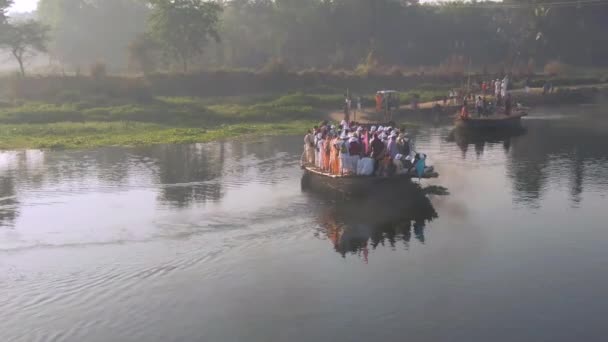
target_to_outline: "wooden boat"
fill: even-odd
[[[407,174],[401,174],[387,177],[377,176],[339,175],[334,175],[323,172],[315,167],[307,165],[301,165],[304,172],[302,183],[303,188],[308,188],[316,190],[329,190],[351,195],[370,194],[368,193],[379,191],[394,190],[400,187],[411,185],[411,178],[418,178],[414,170]],[[439,175],[432,166],[427,166],[423,175],[421,178],[435,178]]]
[[[379,192],[376,190],[384,190],[393,191],[398,186],[411,184],[411,178],[419,178],[414,168],[408,174],[399,174],[392,176],[385,177],[379,176],[364,176],[349,174],[344,174],[336,175],[324,172],[315,166],[304,162],[304,151],[300,161],[304,174],[302,180],[302,187],[317,190],[327,190],[351,195],[368,194],[371,192]],[[369,129],[373,126],[396,127],[395,122],[390,121],[387,123],[358,123],[355,125]],[[427,166],[421,178],[437,178],[438,174],[432,166]]]
[[[496,114],[485,117],[471,117],[464,119],[457,115],[455,121],[456,127],[460,128],[477,129],[490,129],[513,128],[521,125],[521,118],[527,116],[527,112],[523,110],[513,111],[512,115]]]

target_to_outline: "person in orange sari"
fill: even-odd
[[[339,137],[335,137],[331,142],[331,146],[330,167],[330,173],[336,175],[340,174],[340,168],[339,147],[340,141]]]

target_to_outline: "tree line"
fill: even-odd
[[[2,31],[0,45],[11,51],[17,60],[22,60],[32,51],[47,51],[55,62],[73,69],[100,62],[115,70],[129,69],[146,72],[175,68],[184,71],[209,67],[260,68],[276,63],[298,69],[321,68],[353,69],[363,65],[409,66],[436,65],[458,58],[468,64],[479,66],[500,64],[508,67],[519,64],[540,66],[552,60],[583,66],[607,66],[608,56],[608,3],[598,0],[529,0],[506,0],[502,3],[488,2],[451,2],[439,4],[421,4],[416,0],[225,0],[221,1],[181,0],[40,0],[37,12],[38,22],[14,23],[6,19],[5,11],[12,0],[0,0]]]

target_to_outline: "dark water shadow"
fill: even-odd
[[[447,142],[454,142],[460,149],[463,154],[463,159],[466,154],[470,145],[474,146],[477,155],[481,156],[484,152],[487,144],[502,144],[506,154],[511,148],[513,139],[527,134],[527,129],[522,126],[518,127],[484,130],[474,130],[462,128],[454,128],[449,134],[447,138]]]
[[[425,230],[427,223],[439,217],[428,195],[448,195],[447,189],[438,186],[423,188],[412,182],[409,186],[402,186],[392,191],[382,191],[371,193],[365,198],[351,198],[335,193],[307,192],[315,202],[313,214],[319,226],[314,234],[318,237],[330,241],[335,251],[343,257],[350,255],[358,255],[367,263],[369,256],[369,251],[384,246],[396,250],[397,248],[408,249],[412,239],[421,244],[426,243]]]

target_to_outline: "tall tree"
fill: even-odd
[[[6,24],[7,19],[7,15],[6,13],[9,7],[12,5],[13,1],[14,0],[0,0],[0,26],[4,24]]]
[[[46,44],[48,39],[48,28],[38,22],[33,20],[13,24],[9,24],[4,30],[0,39],[0,45],[4,46],[8,49],[19,64],[21,75],[25,77],[25,68],[24,64],[26,59],[33,56],[38,52],[47,52]]]
[[[218,43],[220,39],[218,31],[219,16],[223,9],[218,3],[198,0],[152,0],[152,12],[149,18],[149,33],[161,43],[165,50],[170,56],[178,59],[182,65],[183,71],[187,73],[189,64],[193,58],[201,55],[208,42],[209,38],[213,38]]]

